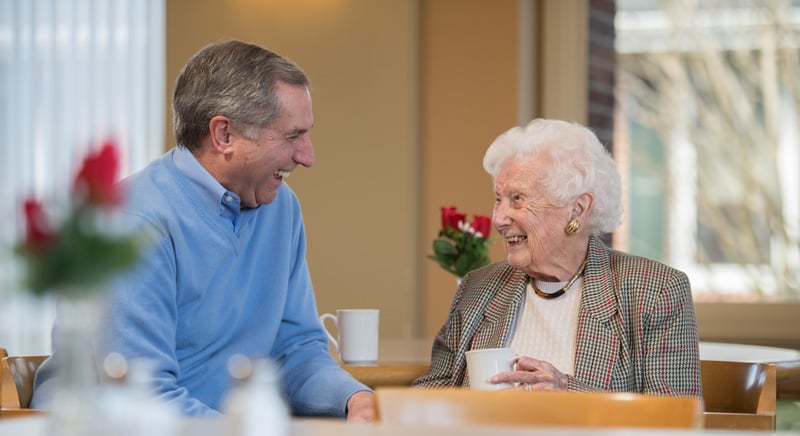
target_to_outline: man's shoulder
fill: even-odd
[[[154,184],[161,182],[164,177],[171,177],[170,174],[176,172],[177,168],[173,165],[169,165],[170,161],[170,156],[172,152],[170,151],[157,158],[144,167],[119,182],[124,186],[127,194],[132,195],[143,190],[148,189]]]
[[[168,153],[155,160],[139,171],[121,181],[125,194],[125,200],[123,211],[129,214],[138,215],[159,214],[174,208],[165,206],[173,206],[182,202],[188,202],[185,187],[181,186],[179,173],[168,157]]]

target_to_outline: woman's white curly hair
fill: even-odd
[[[612,233],[620,222],[622,213],[621,185],[620,176],[614,160],[592,131],[581,125],[558,120],[534,119],[525,126],[512,128],[497,137],[487,150],[483,161],[484,169],[495,179],[503,166],[508,160],[529,161],[544,159],[554,163],[531,180],[531,184],[544,190],[544,194],[554,205],[564,206],[583,193],[592,193],[594,197],[593,207],[582,227],[592,233]]]

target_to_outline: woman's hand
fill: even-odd
[[[516,361],[516,366],[514,371],[500,373],[490,378],[490,382],[495,383],[506,383],[519,384],[517,389],[532,391],[533,390],[566,390],[568,386],[568,377],[556,369],[553,365],[548,362],[521,355]]]

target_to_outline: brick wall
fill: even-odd
[[[588,125],[596,134],[609,151],[613,151],[613,139],[614,97],[616,57],[614,45],[615,36],[614,19],[616,8],[615,0],[589,0],[588,65]]]

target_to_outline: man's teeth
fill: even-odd
[[[283,170],[280,170],[275,173],[278,177],[279,177],[283,179],[287,178],[291,172]]]
[[[514,235],[516,236],[511,236],[506,238],[507,241],[512,243],[524,241],[527,237],[523,235]]]

